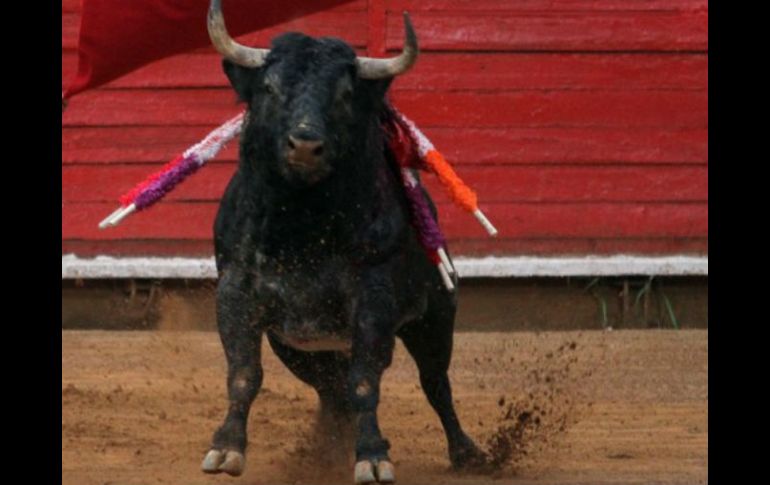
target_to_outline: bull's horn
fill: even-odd
[[[211,0],[208,15],[208,19],[207,23],[209,36],[215,49],[227,59],[238,65],[254,68],[262,66],[270,50],[268,49],[246,47],[234,41],[230,36],[227,31],[221,9],[221,0]]]
[[[358,74],[361,78],[368,79],[379,79],[397,76],[409,70],[416,60],[418,55],[418,49],[417,38],[408,13],[404,11],[405,39],[404,46],[401,54],[393,58],[383,59],[363,57],[357,57]]]

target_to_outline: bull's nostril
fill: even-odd
[[[307,164],[311,164],[319,162],[325,152],[324,144],[323,140],[317,139],[310,139],[289,135],[287,138],[287,154],[291,162],[295,164],[300,163]]]

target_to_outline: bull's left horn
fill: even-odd
[[[225,24],[221,8],[221,0],[211,0],[208,13],[208,18],[207,23],[209,36],[215,49],[227,59],[240,66],[255,68],[263,65],[270,50],[261,48],[252,48],[241,45],[232,39],[228,33]]]
[[[357,58],[358,75],[362,78],[367,79],[380,79],[397,76],[409,70],[415,62],[418,55],[418,49],[417,38],[408,13],[404,11],[405,39],[404,46],[401,54],[393,58],[385,59],[362,57]]]

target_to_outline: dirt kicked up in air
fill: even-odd
[[[525,388],[513,392],[511,397],[501,396],[497,402],[502,411],[495,431],[486,442],[489,459],[488,470],[494,474],[505,468],[514,473],[521,467],[526,465],[527,458],[543,452],[551,442],[555,442],[566,432],[569,427],[579,421],[581,411],[592,403],[583,404],[585,396],[580,399],[576,394],[581,393],[580,389],[585,387],[593,371],[589,370],[579,375],[570,367],[579,359],[574,353],[578,345],[574,340],[560,344],[557,349],[535,357],[533,368],[526,372]]]

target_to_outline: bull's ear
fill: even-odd
[[[251,99],[252,91],[252,83],[255,69],[243,67],[232,62],[224,58],[222,62],[223,69],[229,80],[232,86],[236,92],[240,101],[248,101]]]

